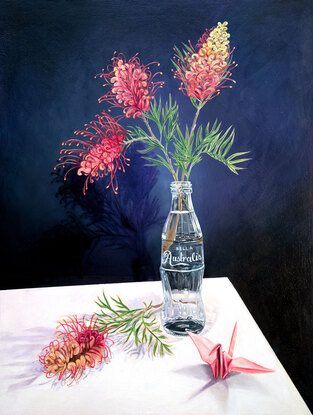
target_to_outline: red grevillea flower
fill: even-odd
[[[180,90],[188,96],[204,103],[218,95],[221,88],[232,87],[228,85],[224,85],[226,81],[236,82],[230,78],[231,70],[236,66],[234,62],[231,62],[233,50],[230,50],[228,39],[230,35],[227,32],[227,22],[221,23],[219,22],[217,27],[211,29],[210,31],[206,30],[194,49],[189,41],[190,46],[183,53],[178,50],[178,48],[174,48],[175,53],[174,62],[176,69],[174,77],[182,80]]]
[[[108,332],[106,329],[100,334],[97,322],[93,316],[88,324],[85,320],[85,316],[81,321],[76,316],[68,318],[69,320],[63,320],[57,328],[62,327],[56,334],[57,338],[44,348],[39,356],[39,360],[42,364],[47,378],[51,378],[58,375],[58,380],[69,380],[71,385],[74,381],[78,381],[84,372],[88,367],[92,368],[111,357],[110,349],[108,345]]]
[[[112,57],[113,63],[107,67],[108,73],[103,72],[95,76],[103,77],[106,82],[103,86],[109,85],[111,89],[109,92],[98,99],[99,103],[106,101],[110,103],[114,107],[120,107],[124,109],[124,113],[127,118],[135,118],[139,116],[144,112],[149,110],[150,106],[150,101],[154,98],[154,94],[157,89],[163,85],[163,82],[153,82],[153,78],[162,72],[157,72],[153,76],[149,69],[149,65],[156,63],[158,65],[160,63],[154,62],[147,65],[141,64],[139,59],[136,55],[127,62],[125,57],[121,54]]]
[[[87,176],[83,189],[84,195],[88,188],[88,182],[92,183],[106,175],[110,174],[111,178],[107,188],[111,186],[116,194],[118,187],[117,185],[116,174],[118,170],[125,171],[124,166],[129,161],[123,153],[124,147],[124,142],[127,132],[113,117],[104,112],[100,115],[96,115],[96,119],[85,125],[85,130],[78,130],[73,133],[80,135],[85,139],[71,139],[61,144],[69,147],[61,150],[60,153],[59,163],[55,167],[69,165],[73,166],[65,173],[64,180],[66,180],[68,174],[72,169],[77,169],[77,174]],[[72,148],[73,145],[80,148]]]

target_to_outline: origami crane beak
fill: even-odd
[[[198,350],[201,358],[204,362],[210,365],[212,369],[213,375],[216,379],[220,375],[223,380],[229,373],[233,372],[256,373],[262,373],[273,372],[273,370],[264,367],[242,357],[234,358],[233,357],[234,348],[237,335],[237,323],[236,323],[233,330],[228,353],[222,350],[221,344],[215,344],[205,337],[188,332],[187,333],[194,343]]]

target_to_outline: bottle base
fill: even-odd
[[[175,319],[177,320],[172,320],[166,321],[163,325],[165,331],[172,335],[186,336],[187,335],[187,331],[189,331],[193,333],[198,334],[204,329],[204,322],[190,319]]]

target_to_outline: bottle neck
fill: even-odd
[[[192,195],[192,186],[190,182],[186,181],[184,182],[172,182],[171,185],[172,200],[171,205],[171,211],[192,211],[194,210],[192,202],[191,193]]]

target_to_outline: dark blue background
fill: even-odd
[[[206,276],[226,275],[230,278],[306,401],[310,404],[312,383],[312,122],[313,5],[311,1],[292,0],[184,1],[32,1],[10,0],[1,3],[1,166],[1,207],[2,263],[7,269],[1,288],[79,284],[158,279],[161,228],[170,203],[169,183],[171,178],[167,171],[148,168],[133,149],[129,152],[132,162],[126,174],[119,178],[120,190],[117,198],[105,190],[105,181],[98,182],[84,198],[81,192],[83,179],[73,175],[65,185],[60,174],[52,174],[61,144],[105,107],[96,101],[104,92],[100,81],[92,77],[108,64],[114,51],[123,52],[129,58],[138,52],[143,63],[159,60],[166,84],[157,94],[165,98],[169,92],[179,101],[182,125],[192,122],[193,108],[188,99],[178,91],[178,82],[172,78],[170,61],[173,47],[189,40],[195,43],[205,30],[220,21],[228,20],[232,46],[236,46],[234,58],[239,65],[234,71],[235,87],[224,91],[203,109],[198,124],[219,118],[225,128],[232,124],[236,130],[235,151],[251,150],[252,159],[238,177],[210,158],[194,168],[191,178],[194,187],[193,200],[203,230],[205,244]]]

